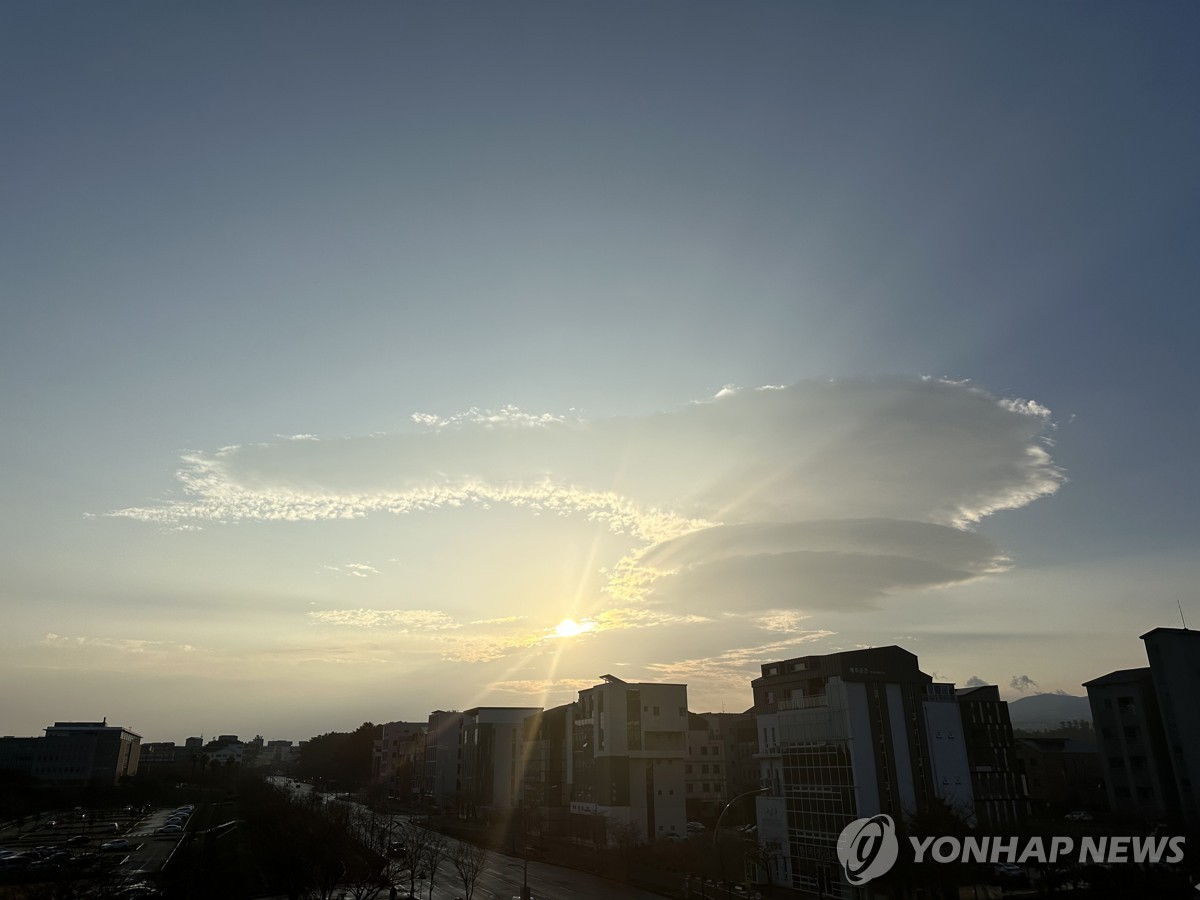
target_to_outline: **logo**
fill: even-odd
[[[900,850],[893,821],[886,813],[867,818],[861,818],[853,821],[842,830],[837,843],[837,855],[850,885],[862,885],[888,872],[896,862]]]

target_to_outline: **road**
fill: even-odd
[[[530,859],[528,863],[528,882],[533,900],[661,900],[663,896],[591,874]],[[521,858],[492,852],[476,883],[473,900],[510,900],[521,895],[525,863]],[[449,858],[459,841],[445,835],[448,846],[447,858],[438,869],[431,894],[427,880],[418,880],[416,894],[423,900],[456,900],[464,896],[462,883]],[[398,896],[407,895],[408,881],[397,884]],[[391,816],[396,825],[410,822],[409,816]],[[308,789],[307,785],[293,786],[293,790]],[[381,815],[380,820],[386,823],[389,817]],[[387,891],[381,895],[381,900],[387,900]],[[352,804],[361,810],[367,809],[359,804]]]

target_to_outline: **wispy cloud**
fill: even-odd
[[[419,631],[424,632],[462,628],[461,624],[443,611],[424,609],[397,609],[385,610],[361,608],[357,609],[309,611],[308,615],[314,623],[363,628],[385,628],[403,632]]]
[[[124,639],[84,636],[64,636],[52,632],[47,634],[41,643],[45,646],[58,649],[75,649],[96,648],[119,651],[123,653],[138,654],[169,653],[194,653],[197,648],[190,644],[170,641],[135,639]]]
[[[765,662],[800,655],[797,649],[804,645],[831,637],[835,632],[819,629],[794,633],[788,638],[763,644],[731,649],[709,658],[686,658],[664,663],[652,663],[646,667],[657,679],[709,686],[745,686],[750,679],[758,676],[758,666]]]

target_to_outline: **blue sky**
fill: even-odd
[[[1196,365],[1200,129],[1194,5],[820,4],[40,4],[0,8],[0,384],[0,599],[4,612],[0,676],[21,688],[5,706],[0,732],[35,733],[55,719],[109,716],[160,740],[218,731],[291,737],[477,703],[561,702],[604,671],[689,681],[693,709],[749,706],[741,679],[768,657],[899,642],[947,680],[1029,678],[1053,691],[1143,659],[1137,633],[1177,621],[1176,601],[1196,617]],[[654,558],[677,567],[624,596],[613,573]],[[564,638],[555,627],[569,617],[589,630]]]

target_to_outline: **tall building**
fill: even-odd
[[[567,834],[569,830],[569,781],[571,741],[574,718],[574,702],[530,715],[525,719],[523,747],[524,779],[522,790],[522,801],[537,819],[539,830],[554,834]]]
[[[456,711],[438,710],[430,713],[426,727],[421,766],[422,772],[421,802],[440,807],[457,806],[461,798],[462,777],[460,755],[461,731],[463,723],[463,714]]]
[[[1196,703],[1200,693],[1200,667],[1196,664],[1200,655],[1200,633],[1184,628],[1163,628],[1159,627],[1141,636],[1145,646],[1171,764],[1177,797],[1185,820],[1192,826],[1200,824],[1200,706]]]
[[[758,839],[764,848],[769,880],[813,896],[843,899],[858,895],[845,880],[836,855],[837,837],[851,820],[883,813],[901,821],[922,814],[952,809],[973,825],[974,798],[962,724],[952,685],[936,683],[918,668],[916,655],[894,646],[783,660],[762,665],[761,676],[752,682],[764,795],[757,798]]]
[[[959,688],[955,692],[963,727],[963,735],[970,767],[974,808],[978,826],[983,832],[996,834],[1012,833],[1027,821],[1030,810],[1029,798],[1019,762],[1007,703],[1000,699],[998,687],[992,685]]]
[[[464,711],[460,733],[461,789],[463,802],[473,814],[482,814],[485,819],[493,811],[516,809],[518,805],[525,775],[522,757],[526,718],[541,712],[539,707],[478,707]]]
[[[1116,671],[1085,683],[1100,750],[1109,805],[1112,811],[1155,821],[1177,815],[1180,807],[1151,669],[1146,667]]]
[[[578,701],[574,704],[569,778],[572,816],[590,817],[605,827],[605,840],[611,842],[625,835],[639,841],[653,841],[686,834],[685,779],[688,721],[686,684],[628,683],[613,675],[604,675],[602,683],[579,692]],[[576,825],[577,833],[587,828]]]

